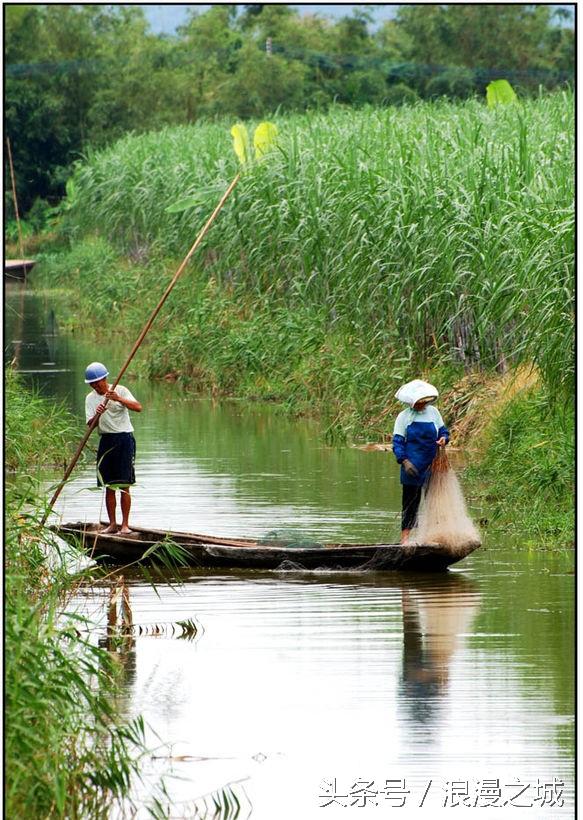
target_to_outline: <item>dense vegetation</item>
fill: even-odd
[[[297,324],[300,348],[285,357],[290,368],[340,335],[355,350],[384,354],[396,384],[408,370],[437,361],[499,371],[522,360],[536,363],[552,395],[569,395],[573,386],[572,334],[573,330],[573,95],[560,93],[494,112],[477,102],[426,104],[391,112],[368,109],[280,119],[280,150],[244,178],[205,244],[205,272],[197,274],[196,294],[173,300],[153,371],[159,376],[161,366],[183,371],[206,355],[207,341],[200,338],[201,312],[216,314],[228,294],[255,302],[245,354],[221,333],[211,342],[213,358],[223,349],[233,360],[220,368],[226,380],[246,355],[245,369],[264,374],[276,368],[274,336],[283,332],[287,345],[296,335],[289,324]],[[96,232],[122,253],[143,259],[160,254],[177,257],[188,249],[196,229],[237,170],[225,126],[172,129],[122,140],[110,149],[91,156],[75,177],[68,226],[76,238]],[[123,290],[107,302],[116,305],[129,283],[116,276],[110,261],[104,265],[108,294]],[[200,206],[178,214],[167,211],[175,201],[189,194],[200,195]],[[277,309],[271,326],[258,333],[262,306]],[[209,287],[214,305],[200,303]],[[308,312],[314,317],[309,323],[298,318]]]
[[[315,411],[325,416],[331,438],[389,433],[396,386],[417,373],[440,385],[449,422],[471,433],[464,419],[480,399],[487,405],[491,381],[509,377],[519,365],[531,369],[537,414],[525,413],[525,429],[547,444],[538,469],[516,470],[517,504],[528,492],[540,489],[540,510],[556,490],[565,502],[558,505],[564,533],[571,530],[568,462],[573,410],[573,97],[565,91],[491,111],[479,101],[426,103],[390,111],[370,108],[276,118],[280,132],[279,149],[244,178],[154,327],[138,364],[151,376],[177,379],[195,390],[281,400],[294,412]],[[63,227],[72,243],[69,253],[46,253],[38,275],[72,290],[84,316],[134,339],[174,269],[236,169],[226,124],[171,129],[122,139],[110,149],[91,154],[73,178]],[[186,195],[200,197],[195,208],[177,214],[168,207]],[[483,467],[491,481],[503,452],[493,446]],[[493,418],[494,429],[506,430],[505,418]],[[564,465],[557,481],[554,464]]]
[[[568,7],[539,4],[400,5],[395,18],[375,27],[374,10],[361,7],[340,19],[301,14],[285,5],[217,5],[202,13],[194,10],[174,35],[152,34],[140,6],[76,4],[8,4],[5,10],[5,130],[12,143],[22,213],[34,208],[31,219],[36,225],[46,218],[46,198],[53,204],[62,196],[71,165],[87,148],[107,145],[129,131],[139,132],[220,117],[261,117],[274,111],[326,110],[331,104],[390,106],[444,95],[454,100],[481,94],[489,80],[506,76],[522,95],[573,81],[574,35]],[[6,185],[8,209],[13,208]]]
[[[570,402],[550,412],[544,392],[539,389],[533,388],[520,393],[496,415],[480,443],[482,455],[479,465],[472,468],[467,476],[468,483],[475,486],[478,481],[482,488],[475,494],[484,505],[493,524],[500,520],[506,523],[506,528],[520,534],[522,543],[532,547],[548,542],[554,547],[570,546],[574,533],[575,498],[574,493],[574,419],[573,406]]]

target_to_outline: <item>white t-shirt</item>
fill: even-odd
[[[131,423],[128,409],[119,402],[112,400],[108,400],[105,411],[100,418],[97,427],[99,433],[110,433],[133,432],[134,429]],[[105,397],[93,390],[86,398],[85,403],[86,422],[88,422],[95,416],[98,405],[104,401]],[[126,400],[135,401],[135,399],[129,390],[125,387],[118,385],[115,392],[122,398]]]

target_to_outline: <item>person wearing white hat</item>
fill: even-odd
[[[134,468],[136,445],[133,433],[134,429],[128,411],[141,412],[142,406],[125,386],[118,385],[114,391],[107,381],[108,370],[101,362],[92,362],[85,370],[85,381],[92,389],[85,402],[86,421],[89,426],[98,415],[99,445],[97,455],[97,472],[98,486],[106,486],[106,508],[110,524],[102,531],[109,533],[132,534],[129,525],[129,517],[131,506],[130,485],[135,484],[135,472]],[[122,515],[121,527],[119,529],[116,522],[116,489],[120,489],[120,503]],[[109,399],[106,406],[102,400]]]
[[[430,474],[431,463],[435,457],[438,446],[445,446],[449,440],[449,433],[438,410],[432,404],[438,396],[438,391],[434,386],[422,380],[416,379],[402,386],[395,395],[396,399],[410,406],[399,414],[395,422],[392,443],[392,448],[398,462],[401,466],[400,479],[403,488],[402,497],[401,543],[406,543],[416,520],[422,489]]]

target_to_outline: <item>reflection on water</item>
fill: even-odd
[[[13,283],[5,286],[4,363],[12,362],[19,371],[34,377],[34,384],[46,395],[56,395],[63,398],[63,387],[68,379],[63,375],[70,372],[67,353],[68,346],[65,339],[59,332],[59,324],[55,308],[29,290],[26,283]]]
[[[523,782],[531,806],[520,811],[512,801],[495,803],[495,816],[562,817],[573,813],[573,561],[568,554],[515,549],[517,545],[491,542],[443,576],[390,573],[212,573],[188,569],[171,579],[160,578],[155,592],[138,573],[127,572],[133,623],[131,636],[108,634],[109,587],[82,591],[72,604],[97,622],[96,637],[115,651],[126,676],[121,706],[128,716],[144,715],[154,756],[146,764],[135,794],[145,801],[162,773],[174,803],[170,817],[193,817],[196,799],[230,782],[253,819],[363,816],[354,784],[365,779],[379,789],[386,780],[405,781],[407,817],[451,815],[447,790],[454,781],[476,791],[478,781],[499,782],[504,800],[510,798],[505,785]],[[296,528],[321,540],[385,541],[399,531],[399,476],[390,454],[324,447],[315,424],[290,422],[271,408],[252,408],[236,402],[219,405],[191,399],[172,385],[145,384],[129,377],[128,383],[146,407],[136,422],[138,460],[133,512],[135,523],[177,529],[260,536],[273,529]],[[90,347],[54,330],[55,373],[42,375],[43,390],[64,399],[83,421],[83,369],[88,360],[107,359],[113,372],[125,355]],[[101,494],[87,491],[95,482],[91,459],[63,492],[56,513],[70,520],[96,520]],[[40,352],[36,358],[23,346],[21,368],[41,370],[47,354],[48,305],[31,299],[31,318]],[[564,804],[544,805],[537,797],[537,783],[564,779]],[[370,816],[383,816],[394,806],[378,795],[378,806],[365,806]],[[181,639],[178,623],[195,623],[195,637]],[[320,796],[330,796],[333,780],[337,795],[325,809]],[[61,324],[57,307],[53,328]]]
[[[160,582],[157,593],[137,575],[128,582],[134,624],[151,625],[195,619],[200,626],[194,641],[179,640],[163,629],[136,634],[126,691],[127,714],[144,714],[156,756],[144,769],[145,785],[136,784],[136,795],[143,801],[161,773],[168,777],[167,787],[179,810],[224,783],[237,782],[253,806],[252,818],[320,817],[318,800],[323,780],[334,778],[348,787],[358,779],[404,779],[411,794],[420,798],[429,778],[435,786],[427,815],[440,816],[447,781],[506,780],[510,783],[556,777],[564,779],[566,805],[530,815],[537,817],[568,816],[572,809],[572,774],[570,758],[557,742],[558,717],[543,690],[534,698],[527,681],[550,667],[548,649],[525,652],[509,632],[499,600],[490,600],[499,620],[496,632],[485,629],[484,581],[451,572],[442,576],[389,573],[328,573],[322,577],[296,573],[226,573],[212,577],[191,569],[181,571],[182,585],[171,588]],[[74,602],[107,630],[107,599],[103,591]],[[500,805],[497,815],[515,811]],[[341,816],[357,810],[347,804]]]
[[[464,579],[454,576],[438,588],[411,587],[402,589],[403,643],[402,673],[400,689],[400,700],[413,724],[420,729],[424,728],[428,732],[438,722],[440,706],[447,692],[452,658],[462,641],[461,636],[468,632],[479,605],[480,597],[475,587]]]

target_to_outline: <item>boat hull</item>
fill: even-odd
[[[25,280],[27,276],[35,265],[35,260],[5,260],[4,265],[4,278],[8,280]]]
[[[142,560],[155,561],[155,546],[169,541],[182,547],[189,565],[211,569],[215,568],[324,571],[350,569],[369,571],[402,570],[440,572],[473,552],[480,545],[471,543],[466,549],[454,553],[438,545],[354,544],[328,544],[305,547],[293,547],[275,544],[266,544],[250,539],[234,539],[191,533],[144,529],[134,526],[134,536],[124,536],[100,532],[101,525],[78,522],[51,527],[54,532],[92,557],[105,563],[126,564]]]

